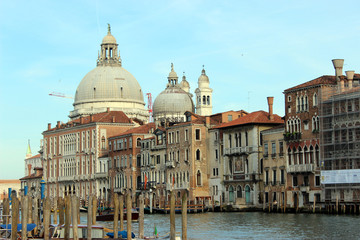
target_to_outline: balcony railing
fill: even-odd
[[[301,140],[301,134],[300,132],[296,132],[292,133],[288,132],[284,134],[284,140],[288,142],[291,141],[296,141],[294,142]]]
[[[315,168],[314,164],[301,164],[297,165],[291,165],[287,167],[287,173],[295,173],[308,172],[312,172],[316,169]]]
[[[98,172],[100,173],[95,173],[95,178],[107,178],[108,177],[108,173],[104,172]]]
[[[179,183],[174,183],[174,185],[171,183],[167,183],[166,186],[166,190],[176,190],[185,189],[189,189],[189,182],[181,182]]]
[[[255,146],[242,146],[244,147],[239,147],[225,148],[225,155],[240,154],[248,154],[256,151],[259,149]]]
[[[166,167],[173,168],[175,168],[175,162],[173,161],[167,161],[166,163]]]

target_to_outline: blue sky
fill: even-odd
[[[78,85],[83,77],[96,66],[97,55],[101,41],[107,32],[107,23],[111,24],[112,33],[118,42],[124,68],[133,74],[140,84],[144,93],[152,93],[154,99],[165,88],[172,61],[179,78],[184,71],[193,93],[197,86],[197,80],[204,64],[213,91],[213,113],[243,109],[247,111],[267,110],[266,96],[275,96],[274,113],[284,115],[284,103],[283,90],[326,74],[334,74],[331,58],[345,58],[344,70],[357,70],[360,66],[359,50],[360,20],[358,13],[359,1],[239,1],[211,1],[191,0],[169,1],[86,1],[0,1],[0,102],[1,106],[0,125],[0,179],[14,179],[24,176],[24,159],[29,138],[34,155],[39,149],[41,134],[47,127],[47,123],[67,122],[69,113],[73,108],[71,99],[51,97],[47,94],[54,91],[73,96]]]

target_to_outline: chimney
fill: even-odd
[[[84,122],[84,120],[82,116],[80,116],[80,124],[83,124]]]
[[[112,115],[112,123],[115,123],[115,119],[116,120],[114,115],[113,117]]]
[[[48,130],[52,129],[51,128],[51,123],[48,123]]]
[[[210,116],[207,116],[205,117],[206,127],[210,127]]]
[[[273,111],[273,103],[274,97],[267,97],[268,104],[269,114],[269,120],[273,121],[274,120]]]
[[[61,128],[60,127],[60,121],[57,121],[57,129]]]
[[[341,80],[339,78],[342,74],[343,65],[344,63],[344,59],[334,59],[332,60],[333,64],[333,65],[335,69],[335,73],[336,79],[337,81]]]
[[[353,85],[353,79],[355,71],[351,70],[352,71],[345,71],[348,82],[348,86],[350,90],[351,89]]]
[[[110,112],[110,108],[107,108],[107,111],[105,112],[109,113]]]
[[[90,122],[93,122],[93,115],[91,113],[90,118]]]

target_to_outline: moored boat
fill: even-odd
[[[113,221],[114,219],[114,213],[112,212],[101,212],[100,214],[96,216],[96,221]],[[132,209],[131,214],[131,220],[134,221],[138,221],[139,216],[139,212],[134,209]],[[127,213],[128,212],[124,211],[123,218],[124,221],[127,221]]]

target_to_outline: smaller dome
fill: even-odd
[[[114,36],[111,33],[110,23],[109,25],[108,23],[108,34],[103,38],[102,43],[103,44],[116,44],[116,40]]]
[[[189,83],[186,79],[185,74],[182,78],[182,82],[181,80],[180,85],[182,88],[186,87],[190,87]]]
[[[102,44],[116,44],[116,40],[114,36],[112,35],[110,34],[112,33],[107,33],[109,34],[105,36],[102,41]]]
[[[198,77],[198,82],[205,82],[209,83],[209,79],[205,72],[205,69],[203,69],[201,74],[199,78]]]
[[[178,77],[175,71],[174,70],[173,63],[171,63],[171,72],[170,72],[168,77],[169,79],[178,78]]]

